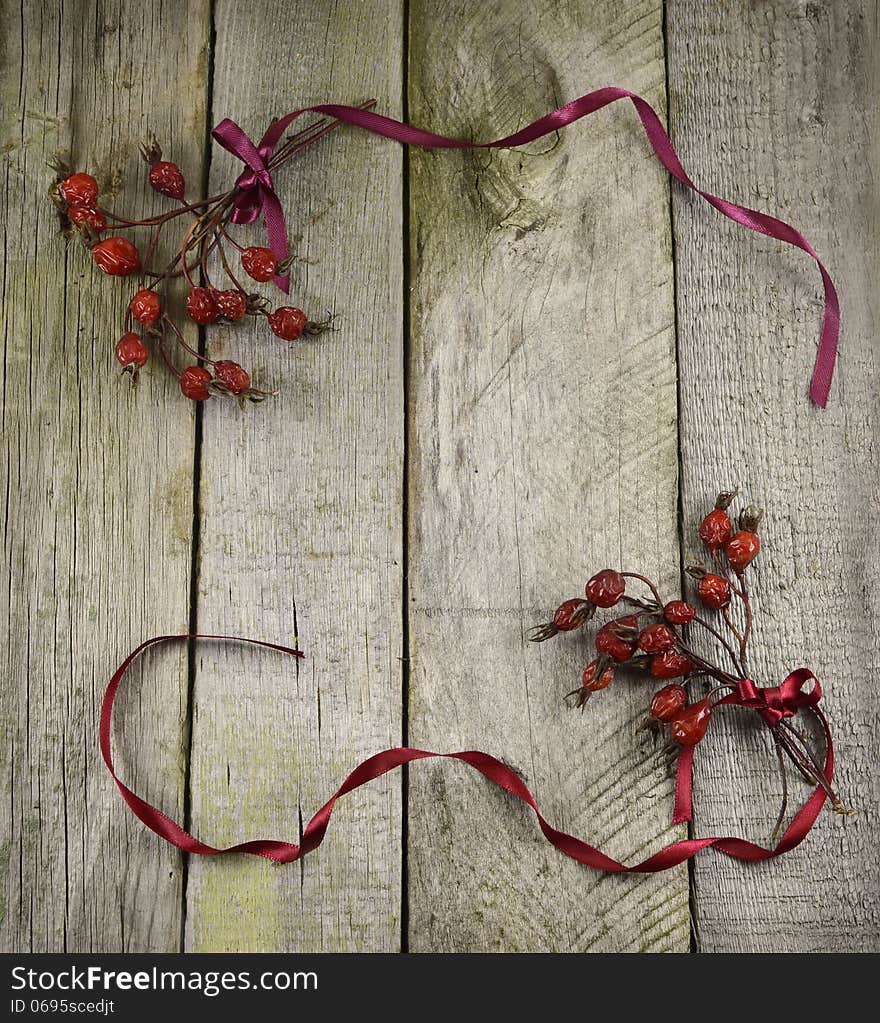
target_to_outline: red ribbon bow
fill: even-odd
[[[771,729],[776,727],[783,719],[794,716],[798,710],[817,706],[822,696],[821,686],[813,674],[807,668],[799,668],[789,674],[779,687],[758,687],[753,681],[746,679],[739,682],[736,691],[723,699],[718,703],[737,705],[755,709]],[[810,692],[803,692],[803,686],[811,679],[815,685]]]
[[[271,158],[288,121],[273,121],[257,147],[240,126],[227,117],[214,128],[212,135],[222,146],[245,163],[247,168],[236,181],[236,193],[233,204],[232,221],[237,224],[253,223],[262,211],[271,250],[279,263],[288,258],[289,252],[286,223],[281,203],[275,191],[269,168]],[[275,275],[274,282],[286,295],[289,291],[289,275]]]

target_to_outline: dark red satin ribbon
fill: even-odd
[[[811,829],[825,801],[825,792],[818,787],[795,816],[774,850],[734,837],[701,838],[676,841],[635,866],[626,866],[582,840],[554,828],[545,820],[528,788],[514,771],[491,755],[476,750],[445,754],[410,748],[390,748],[372,756],[357,766],[325,805],[311,819],[303,832],[301,844],[270,840],[254,840],[219,849],[201,842],[162,812],[138,796],[119,779],[112,762],[111,731],[113,705],[122,677],[134,659],[149,646],[172,640],[209,639],[249,643],[301,657],[299,651],[273,643],[225,636],[175,635],[150,638],[130,653],[115,672],[104,695],[100,720],[100,744],[102,756],[125,802],[147,827],[184,852],[198,854],[247,853],[283,863],[292,862],[316,848],[324,838],[335,803],[342,796],[404,764],[428,758],[455,759],[468,764],[491,781],[531,807],[547,841],[568,856],[585,865],[606,872],[656,872],[678,865],[710,847],[737,859],[753,862],[774,858],[796,847]],[[803,694],[799,689],[812,674],[804,668],[792,673],[778,690],[787,709],[794,707],[794,700],[812,701],[796,706],[814,706],[821,694],[817,683],[813,693]],[[749,682],[723,701],[747,706],[764,707],[747,701],[765,699],[768,710],[777,698]],[[833,780],[834,761],[832,739],[827,721],[818,711],[827,742],[824,772],[829,782]],[[680,808],[677,792],[676,813]]]
[[[234,120],[224,118],[212,132],[218,142],[244,162],[248,168],[236,182],[240,191],[233,216],[238,222],[251,222],[263,208],[270,246],[279,259],[287,258],[288,246],[283,210],[273,188],[267,164],[285,130],[297,117],[307,112],[321,113],[406,144],[426,148],[508,148],[525,144],[564,127],[620,99],[628,99],[633,103],[654,151],[668,172],[683,185],[697,193],[726,217],[752,230],[800,248],[815,260],[820,271],[824,290],[824,316],[810,390],[811,399],[824,409],[828,399],[837,355],[840,314],[838,297],[832,280],[813,248],[802,234],[781,220],[713,195],[698,188],[685,171],[656,112],[642,97],[622,88],[606,87],[583,96],[540,118],[514,134],[485,143],[474,143],[438,135],[364,109],[335,104],[325,104],[299,109],[273,122],[256,147]],[[283,290],[287,292],[287,279],[276,278]]]

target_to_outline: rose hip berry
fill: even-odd
[[[601,666],[599,658],[590,662],[584,671],[583,676],[583,688],[588,691],[593,692],[599,691],[605,688],[613,681],[614,671],[613,666],[607,665]]]
[[[145,326],[151,326],[156,323],[161,314],[161,309],[159,297],[155,292],[149,289],[140,289],[133,297],[129,305],[133,318]]]
[[[248,373],[237,363],[227,360],[219,360],[214,365],[214,373],[216,380],[223,384],[234,395],[239,395],[247,391],[250,387],[250,379]]]
[[[757,534],[744,530],[740,530],[729,539],[724,546],[725,553],[730,566],[737,575],[741,574],[760,552],[760,539]]]
[[[637,616],[633,615],[621,618],[605,624],[596,635],[595,644],[597,652],[608,656],[618,663],[623,663],[631,658],[635,650],[637,634]]]
[[[284,340],[291,341],[299,339],[308,325],[308,319],[302,310],[294,307],[281,307],[268,316],[269,327],[276,335]]]
[[[652,700],[650,709],[652,716],[660,721],[667,722],[688,704],[687,690],[680,684],[669,684],[656,692]]]
[[[698,592],[701,600],[708,606],[717,610],[723,609],[729,605],[731,598],[731,589],[728,580],[712,573],[703,575],[698,584]]]
[[[139,335],[135,333],[125,333],[116,344],[115,355],[117,360],[123,368],[132,371],[145,365],[149,357],[149,351]]]
[[[259,282],[268,282],[275,276],[277,269],[277,259],[269,248],[253,246],[245,249],[241,255],[241,263],[246,273],[253,279]]]
[[[597,607],[608,608],[616,605],[625,592],[626,581],[621,574],[611,569],[604,569],[592,577],[587,583],[585,589],[585,595],[590,602]]]
[[[730,537],[732,533],[732,526],[727,510],[736,495],[736,491],[726,491],[719,494],[716,501],[714,510],[704,518],[699,528],[699,535],[713,556]]]
[[[673,648],[677,638],[675,632],[666,625],[658,623],[648,626],[641,631],[638,638],[638,645],[644,652],[652,655],[667,652]]]
[[[694,618],[696,614],[696,609],[684,600],[674,600],[667,603],[663,610],[664,617],[667,622],[674,625],[684,625],[690,623]]]
[[[614,670],[606,658],[601,657],[590,662],[583,673],[582,685],[568,694],[566,698],[575,697],[575,706],[583,708],[593,692],[599,691],[607,687],[613,680]]]
[[[574,598],[566,601],[558,607],[554,615],[553,622],[558,631],[570,631],[578,627],[585,619],[586,607],[584,601],[578,598]]]
[[[149,175],[149,181],[152,188],[159,193],[168,197],[180,200],[185,196],[185,179],[180,169],[175,163],[161,160],[151,164]]]
[[[181,390],[184,395],[194,401],[204,401],[211,397],[208,386],[212,379],[210,371],[198,366],[190,366],[183,371],[179,381]]]
[[[694,669],[693,663],[683,654],[675,650],[671,650],[655,655],[650,660],[650,674],[655,678],[676,678],[684,676]]]
[[[214,291],[213,298],[220,316],[231,321],[240,321],[247,313],[247,298],[244,293],[236,289]]]
[[[99,189],[97,181],[92,175],[85,173],[75,173],[64,179],[60,185],[60,192],[66,203],[71,207],[81,206],[94,207],[97,201]]]
[[[85,206],[70,206],[67,210],[67,215],[70,221],[77,227],[87,227],[97,235],[107,228],[106,219],[103,213],[91,207]]]
[[[673,715],[669,722],[671,739],[685,747],[692,747],[698,744],[705,736],[710,720],[712,712],[712,705],[707,697],[697,703],[684,707]]]
[[[112,276],[129,276],[138,272],[141,268],[140,255],[137,248],[126,238],[115,236],[106,239],[92,246],[91,251],[97,266],[105,273]]]
[[[212,324],[218,319],[219,313],[213,294],[208,288],[195,287],[190,290],[187,300],[187,308],[190,318],[200,325]]]
[[[583,600],[579,598],[572,598],[562,603],[557,609],[551,622],[538,626],[531,630],[530,639],[534,642],[541,642],[551,638],[561,632],[571,631],[576,628],[589,618],[589,605]]]

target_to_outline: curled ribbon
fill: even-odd
[[[148,828],[184,852],[203,855],[246,853],[281,863],[293,862],[323,842],[335,803],[342,796],[400,766],[427,758],[452,759],[464,762],[495,784],[528,805],[534,812],[543,835],[550,844],[579,863],[601,871],[616,873],[645,873],[661,871],[680,864],[708,847],[748,863],[771,859],[795,848],[807,836],[824,804],[827,794],[818,786],[792,820],[778,843],[772,850],[734,836],[678,840],[634,866],[626,866],[584,841],[552,827],[540,812],[535,799],[519,775],[501,761],[487,753],[472,750],[446,754],[405,747],[391,748],[377,753],[358,765],[308,823],[298,844],[273,840],[251,840],[220,849],[203,843],[155,807],[138,796],[121,781],[114,768],[111,745],[112,711],[118,688],[128,667],[144,649],[167,641],[204,639],[243,642],[302,657],[300,651],[272,643],[235,637],[191,635],[173,635],[150,638],[141,644],[126,657],[111,679],[103,699],[100,720],[100,747],[104,760],[126,804]],[[800,691],[806,680],[815,678],[806,668],[793,672],[777,690],[761,689],[750,682],[742,682],[737,692],[721,701],[786,715],[803,706],[814,706],[822,694],[817,683],[812,693],[805,694]],[[832,739],[827,719],[817,710],[827,740],[824,772],[829,782],[833,780],[834,759]],[[679,757],[679,777],[676,794],[676,813],[679,808],[678,786],[691,767],[693,749]],[[690,781],[688,773],[687,809],[690,805]]]
[[[237,123],[225,118],[213,131],[214,138],[245,163],[248,169],[239,178],[233,218],[238,224],[252,222],[263,209],[270,246],[279,261],[288,257],[288,243],[284,215],[269,174],[268,163],[286,128],[305,112],[320,113],[402,143],[428,149],[453,148],[463,149],[508,148],[522,145],[556,131],[620,99],[629,99],[634,105],[653,150],[671,176],[695,192],[726,217],[751,230],[800,248],[814,259],[820,271],[824,292],[824,312],[819,344],[810,387],[810,398],[821,407],[826,407],[837,356],[840,319],[839,299],[830,275],[803,234],[781,220],[714,195],[697,187],[684,169],[657,113],[644,98],[619,87],[605,87],[580,97],[543,116],[510,136],[483,143],[474,143],[438,135],[361,108],[335,104],[323,104],[296,110],[273,122],[256,147]],[[287,277],[277,277],[276,282],[286,294],[289,286]]]

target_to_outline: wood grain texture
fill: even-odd
[[[577,685],[590,653],[586,637],[563,637],[539,647],[525,642],[526,631],[606,564],[640,566],[669,591],[677,587],[677,432],[671,240],[666,175],[653,158],[631,108],[620,106],[518,152],[411,153],[412,346],[409,397],[409,479],[410,743],[439,750],[481,748],[506,758],[523,773],[551,822],[633,862],[683,833],[670,827],[671,789],[650,748],[633,737],[651,687],[622,679],[580,714],[565,709],[562,696]],[[409,785],[409,940],[412,951],[536,950],[687,950],[688,882],[685,868],[654,876],[610,877],[583,869],[545,844],[530,813],[451,762],[413,765]],[[511,2],[416,2],[410,4],[410,116],[415,123],[461,137],[498,138],[592,87],[626,84],[665,110],[661,4],[564,3],[534,8]]]
[[[148,127],[160,133],[188,174],[200,175],[206,87],[207,4],[76,2],[3,4],[2,85],[4,185],[2,215],[4,266],[2,283],[4,523],[3,608],[9,639],[3,646],[2,727],[2,802],[11,811],[0,845],[0,945],[7,951],[174,951],[180,947],[181,863],[177,852],[144,829],[122,805],[97,753],[97,718],[103,687],[123,654],[148,633],[181,629],[188,619],[194,418],[165,371],[146,372],[136,390],[120,379],[113,354],[130,288],[97,273],[85,249],[63,241],[45,192],[52,176],[46,161],[65,149],[79,168],[96,172],[109,205],[124,187],[126,208],[154,207],[136,147]],[[179,648],[148,659],[119,706],[119,765],[128,783],[170,812],[182,812],[186,659]]]
[[[809,406],[806,395],[821,318],[820,283],[813,265],[802,254],[714,217],[699,203],[675,193],[683,444],[683,504],[687,525],[692,528],[720,485],[740,482],[756,502],[766,505],[765,550],[754,582],[759,620],[752,658],[753,672],[763,683],[779,682],[787,670],[806,662],[823,681],[839,759],[838,788],[861,812],[851,820],[824,813],[807,841],[783,860],[756,867],[709,856],[696,861],[695,876],[696,935],[703,951],[876,951],[880,946],[878,703],[874,688],[878,659],[878,553],[874,536],[878,495],[877,275],[880,270],[876,176],[880,97],[877,6],[874,2],[780,3],[724,3],[722,16],[707,5],[673,2],[668,17],[671,124],[683,161],[701,187],[776,215],[801,228],[825,261],[841,290],[843,311],[841,359],[827,412]],[[735,832],[765,843],[778,798],[771,753],[759,728],[746,731],[740,718],[723,720],[698,760],[698,834]]]
[[[195,686],[192,758],[193,823],[199,834],[218,842],[259,836],[292,839],[360,759],[401,741],[403,384],[402,379],[402,152],[392,143],[343,128],[276,174],[295,252],[290,299],[317,320],[329,309],[337,314],[336,331],[291,346],[272,336],[266,323],[209,332],[211,352],[246,363],[256,381],[281,389],[278,397],[243,415],[233,403],[212,402],[205,408],[200,503],[202,525],[198,593],[199,627],[290,642],[297,634],[308,658],[301,664],[233,649],[200,649]],[[248,857],[220,860],[194,859],[189,874],[186,948],[193,950],[264,950],[389,951],[401,947],[401,777],[396,774],[341,802],[325,845],[303,863],[282,867]],[[215,115],[233,117],[258,138],[271,118],[303,104],[376,98],[384,113],[401,115],[402,11],[399,4],[267,3],[255,8],[224,2],[216,6]],[[215,152],[211,185],[233,181],[241,166]]]

